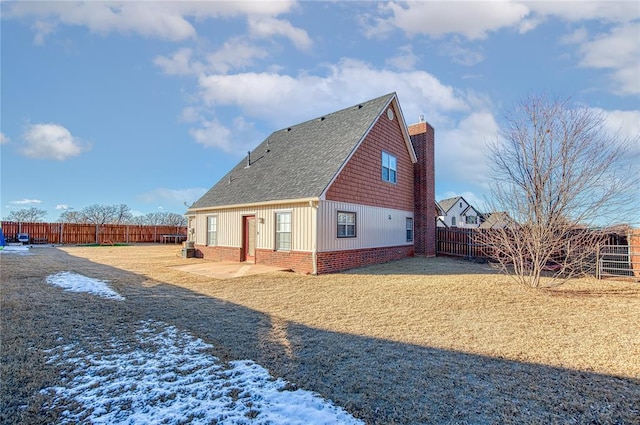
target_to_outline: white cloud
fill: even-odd
[[[36,34],[35,33],[34,40],[34,44],[39,45],[44,45],[44,40],[46,36],[52,33],[57,29],[56,23],[39,20],[32,25],[32,28]]]
[[[67,210],[74,209],[68,205],[64,204],[59,204],[54,208],[57,210]]]
[[[618,94],[629,95],[640,94],[640,44],[639,40],[640,34],[640,23],[633,23],[614,27],[609,33],[597,35],[590,40],[580,42],[578,53],[581,57],[579,65],[583,67],[612,70],[611,75],[614,85],[614,89]]]
[[[390,18],[379,18],[369,30],[369,34],[383,33],[388,32],[390,26],[399,28],[409,35],[424,34],[434,37],[438,37],[447,34],[459,34],[469,39],[484,39],[488,33],[506,27],[516,27],[530,11],[525,5],[513,2],[500,1],[484,2],[433,2],[409,2],[403,3],[391,2],[380,8],[382,13],[391,14]]]
[[[215,147],[227,152],[231,152],[234,150],[233,145],[233,139],[234,139],[232,131],[223,125],[216,119],[206,120],[201,121],[201,127],[190,129],[189,133],[197,142],[207,147]]]
[[[454,62],[467,66],[472,66],[484,61],[484,55],[479,51],[464,47],[464,45],[458,36],[454,36],[451,41],[442,43],[440,47],[440,54],[451,57]]]
[[[251,34],[256,37],[271,37],[275,35],[283,36],[287,38],[300,50],[307,50],[311,48],[312,42],[306,31],[295,27],[288,21],[271,17],[257,16],[250,16],[248,20],[249,28]]]
[[[399,70],[406,71],[415,69],[415,66],[418,60],[418,58],[413,52],[412,46],[409,44],[398,48],[399,54],[386,60],[387,64]]]
[[[640,110],[631,110],[627,111],[621,110],[607,110],[607,111],[596,109],[597,111],[601,111],[606,116],[606,129],[612,133],[619,133],[620,137],[632,139],[640,137]]]
[[[287,12],[295,5],[294,1],[287,0],[275,2],[262,1],[258,2],[203,2],[183,2],[177,1],[139,2],[131,1],[109,2],[11,2],[3,4],[3,18],[36,17],[38,24],[34,25],[35,34],[34,42],[42,43],[45,37],[53,31],[58,23],[69,25],[84,26],[94,33],[107,34],[112,32],[127,33],[136,33],[143,36],[178,41],[196,37],[196,30],[188,19],[200,20],[241,15],[262,16],[275,16]]]
[[[169,57],[158,55],[153,61],[155,65],[162,69],[163,72],[168,75],[186,75],[197,74],[203,70],[203,65],[198,62],[192,62],[192,49],[188,48],[181,48],[175,52]]]
[[[213,72],[226,73],[233,69],[240,69],[252,65],[255,59],[261,59],[268,56],[267,50],[263,48],[253,45],[246,41],[239,38],[232,38],[224,43],[222,47],[215,52],[207,55],[208,70]]]
[[[90,146],[82,143],[79,139],[75,137],[64,127],[60,125],[51,123],[49,124],[32,124],[28,126],[23,136],[24,141],[24,145],[21,150],[22,154],[28,157],[40,159],[53,159],[61,161],[79,155],[84,151],[89,150]]]
[[[631,110],[627,111],[619,110],[603,110],[599,108],[591,108],[595,111],[602,114],[605,119],[604,128],[611,137],[619,137],[622,141],[627,140],[633,144],[630,147],[632,152],[636,155],[640,155],[640,110]]]
[[[608,22],[628,22],[640,17],[640,9],[636,1],[608,1],[528,1],[523,3],[534,13],[541,16],[554,16],[568,22],[576,22],[588,20],[600,20]]]
[[[550,17],[555,17],[568,22],[576,22],[588,20],[598,20],[608,22],[629,22],[640,17],[640,9],[634,1],[554,1],[535,1],[515,2],[511,1],[443,2],[430,1],[428,2],[390,2],[379,7],[379,17],[361,16],[361,23],[367,36],[386,36],[393,28],[397,28],[409,35],[423,34],[433,37],[438,37],[448,34],[457,34],[471,40],[484,38],[491,32],[506,28],[515,28],[521,33],[529,32]]]
[[[10,143],[10,139],[7,136],[0,132],[0,144]]]
[[[42,202],[42,200],[34,199],[29,199],[25,198],[21,200],[11,201],[10,200],[9,204],[18,205],[41,204]]]
[[[374,68],[360,61],[345,59],[334,65],[327,65],[327,74],[323,76],[316,76],[305,73],[295,76],[284,75],[273,73],[243,73],[231,75],[209,75],[199,77],[202,98],[207,106],[236,106],[241,108],[245,117],[256,117],[270,121],[279,127],[309,119],[321,114],[349,106],[358,101],[363,101],[394,91],[398,93],[405,113],[409,112],[409,117],[416,117],[420,114],[425,114],[430,122],[438,121],[445,112],[467,111],[469,106],[465,97],[450,86],[443,85],[435,76],[423,71],[396,72]],[[208,127],[224,141],[230,135],[218,133],[217,122],[210,122]]]
[[[176,206],[183,206],[184,201],[191,204],[201,197],[208,189],[202,188],[171,189],[167,188],[158,188],[151,191],[138,195],[138,199],[143,202],[148,203],[164,203]],[[143,213],[136,215],[144,215]]]
[[[495,140],[499,128],[492,114],[487,111],[477,111],[470,114],[460,121],[457,125],[437,131],[435,147],[436,151],[436,181],[443,180],[465,182],[476,187],[485,187],[489,178],[489,170],[487,161],[485,156],[487,143]]]
[[[254,59],[260,59],[268,56],[267,50],[256,45],[253,45],[239,36],[228,40],[215,52],[202,55],[199,55],[190,48],[181,48],[168,57],[160,55],[154,59],[154,64],[160,68],[166,75],[199,75],[205,73],[226,73],[232,70],[245,68],[254,64]]]
[[[243,155],[246,151],[251,149],[264,139],[264,135],[258,132],[252,122],[248,121],[242,117],[236,117],[229,128],[220,123],[217,119],[206,120],[206,119],[201,120],[200,127],[190,129],[191,136],[199,143],[206,147],[217,148],[229,153],[235,153]]]
[[[182,122],[191,123],[199,121],[203,119],[200,111],[198,107],[194,106],[188,106],[183,109],[179,119]]]

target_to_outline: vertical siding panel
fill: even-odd
[[[275,212],[280,211],[292,211],[292,251],[313,251],[313,229],[315,229],[315,209],[307,203],[292,203],[272,206],[262,206],[242,208],[233,208],[222,210],[203,211],[196,213],[196,243],[204,245],[206,241],[206,216],[213,215],[218,215],[218,245],[228,247],[240,247],[242,243],[242,232],[243,216],[255,215],[257,236],[256,241],[256,249],[273,249],[275,245]]]
[[[347,250],[402,245],[411,245],[414,243],[406,241],[406,217],[413,218],[413,211],[406,211],[394,209],[376,207],[332,201],[321,201],[319,207],[318,218],[319,222],[318,239],[318,250],[322,252],[327,251]],[[337,238],[337,211],[356,212],[356,238]]]

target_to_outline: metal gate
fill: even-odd
[[[640,281],[640,245],[603,245],[599,247],[597,259],[597,278],[616,277],[620,277],[631,278]]]

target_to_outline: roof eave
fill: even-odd
[[[278,205],[296,203],[301,203],[316,202],[321,199],[318,197],[306,197],[308,198],[286,199],[265,201],[249,203],[237,204],[233,204],[217,206],[209,206],[205,207],[193,208],[189,209],[184,215],[190,215],[205,211],[221,210],[225,209],[258,207],[270,205]]]

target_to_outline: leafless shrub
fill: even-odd
[[[615,221],[627,219],[637,211],[639,179],[631,148],[639,139],[630,140],[606,133],[605,117],[596,110],[572,106],[568,100],[550,100],[544,97],[530,97],[522,102],[506,119],[506,123],[498,139],[489,146],[488,157],[493,173],[490,208],[495,211],[505,211],[513,220],[510,225],[496,232],[487,233],[485,242],[499,267],[521,283],[533,287],[559,284],[574,275],[587,273],[595,255],[595,247],[604,235],[598,229]],[[546,282],[542,278],[546,275],[552,279]]]

